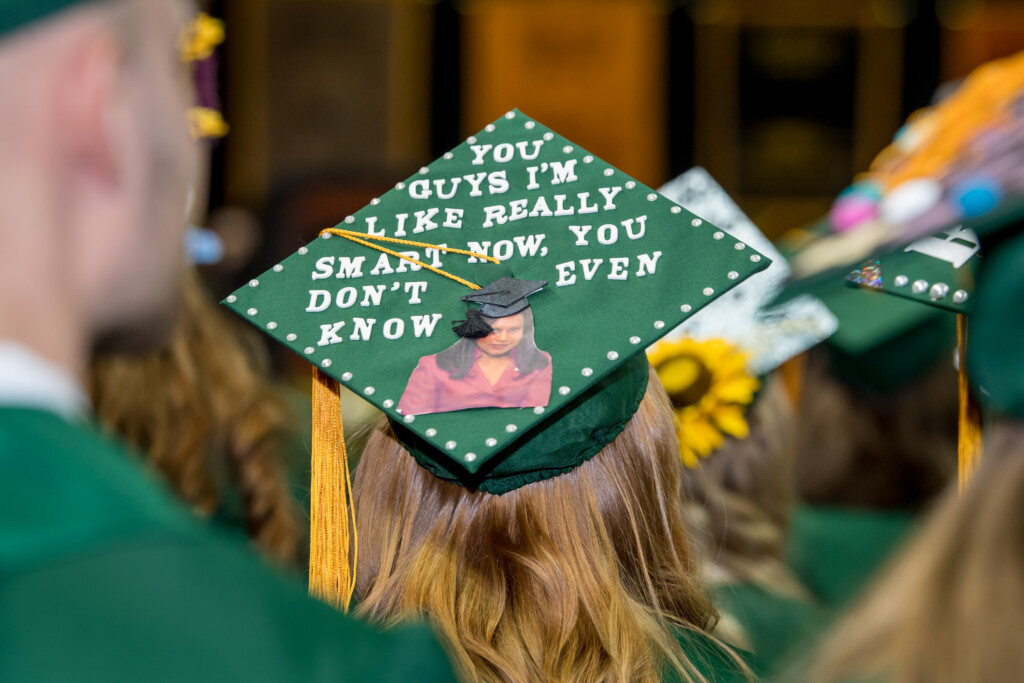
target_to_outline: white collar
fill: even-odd
[[[76,420],[81,419],[90,412],[90,403],[82,386],[70,373],[54,364],[23,344],[6,340],[0,340],[0,407],[28,407],[54,412],[68,419]]]

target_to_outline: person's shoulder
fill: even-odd
[[[422,626],[380,633],[306,597],[297,581],[287,581],[268,569],[238,545],[212,536],[190,542],[179,538],[138,540],[0,579],[0,631],[15,634],[10,653],[0,664],[1,680],[68,680],[84,672],[96,680],[267,680],[282,681],[407,680],[452,681],[450,665],[433,636]]]
[[[70,421],[50,413],[28,409],[0,408],[0,506],[5,512],[5,523],[0,532],[0,555],[5,571],[14,571],[17,566],[56,560],[63,554],[151,534],[190,537],[198,533],[198,525],[187,511],[141,466],[136,457],[87,423]]]

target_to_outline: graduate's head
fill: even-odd
[[[188,189],[196,177],[197,153],[187,129],[186,111],[192,97],[187,68],[180,58],[179,37],[188,17],[188,6],[179,0],[80,2],[65,0],[3,0],[0,9],[0,73],[5,88],[0,97],[0,146],[5,150],[0,163],[0,222],[5,246],[3,268],[10,278],[2,289],[33,300],[36,306],[72,322],[84,343],[140,341],[167,332],[183,261],[182,238]]]
[[[513,315],[495,319],[484,318],[492,330],[485,336],[476,340],[477,348],[486,355],[494,358],[506,356],[519,345],[527,334],[532,340],[533,326],[533,319],[532,314],[527,307],[522,311]]]
[[[361,458],[353,486],[360,537],[358,578],[359,613],[387,623],[427,615],[448,644],[456,662],[468,677],[483,680],[547,680],[559,671],[586,680],[659,680],[659,663],[682,655],[664,624],[671,622],[710,629],[716,615],[700,587],[682,521],[681,468],[671,406],[655,374],[650,375],[640,404],[617,437],[587,461],[560,476],[521,485],[498,496],[438,478],[409,455],[386,419],[376,424]]]
[[[687,675],[670,624],[701,631],[713,622],[713,612],[700,590],[679,515],[680,455],[665,391],[650,377],[645,348],[769,263],[769,259],[515,110],[450,152],[227,297],[226,305],[315,364],[310,591],[336,606],[348,605],[352,590],[350,526],[357,528],[360,609],[388,622],[426,612],[450,641],[464,670],[488,680],[659,680],[665,665]],[[345,519],[347,488],[331,477],[344,472],[335,379],[378,406],[385,415],[362,456],[353,490],[352,518]],[[463,384],[466,357],[480,361],[479,341],[496,332],[495,354],[514,350],[515,368],[488,385],[487,369]],[[559,171],[543,191],[532,187],[530,176],[543,167]],[[433,194],[444,195],[447,229],[434,224]],[[440,411],[447,396],[474,398],[470,406]],[[569,206],[563,180],[571,183],[582,219]],[[412,409],[421,398],[431,408]],[[478,190],[488,177],[489,195]]]

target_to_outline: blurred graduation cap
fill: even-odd
[[[711,306],[681,323],[648,350],[648,355],[670,397],[677,416],[677,429],[683,463],[692,467],[724,443],[725,435],[743,439],[750,434],[745,416],[760,385],[757,377],[771,372],[786,361],[830,336],[837,328],[837,319],[820,300],[807,294],[771,307],[790,271],[784,258],[704,168],[692,168],[660,188],[659,192],[716,225],[722,231],[773,260],[765,272],[738,285]]]
[[[573,470],[613,440],[634,414],[646,390],[648,366],[643,349],[771,262],[766,256],[514,109],[342,222],[224,299],[230,309],[310,362],[315,367],[311,591],[344,606],[352,593],[347,573],[348,522],[324,514],[348,510],[347,501],[326,502],[337,488],[344,493],[348,476],[336,392],[340,382],[384,412],[411,456],[437,477],[496,495]],[[467,302],[495,331],[481,338],[461,337],[452,329],[466,319]],[[403,412],[403,400],[409,391],[436,403],[432,409]],[[501,374],[488,376],[484,366],[501,368]]]
[[[877,265],[881,290],[957,312],[961,403],[961,485],[965,482],[980,451],[980,411],[971,405],[976,393],[990,410],[1024,417],[1024,354],[1017,340],[1023,326],[1020,303],[1023,294],[1020,234],[1024,219],[1024,176],[1019,172],[1023,165],[1024,52],[980,66],[953,92],[931,108],[915,114],[865,174],[837,199],[830,216],[830,235],[807,243],[798,258],[800,274],[810,281],[830,268],[876,254],[853,278],[863,284],[874,281],[873,267]],[[908,254],[936,249],[946,252],[931,262],[907,263]],[[916,276],[911,269],[930,268]]]

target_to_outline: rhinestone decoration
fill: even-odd
[[[303,352],[307,355],[313,354],[315,349],[312,347],[306,347]]]
[[[730,271],[727,275],[728,279],[732,280],[736,280],[739,276],[738,272],[736,271]]]
[[[876,260],[866,264],[859,269],[848,274],[846,278],[849,281],[869,288],[882,289],[882,273],[879,261]]]
[[[298,253],[301,255],[304,255],[308,253],[308,248],[304,246],[298,249]]]
[[[471,136],[466,139],[468,144],[474,144],[477,142],[477,138],[475,136]]]
[[[705,287],[702,291],[705,296],[712,296],[714,293],[714,289],[710,287]]]
[[[286,338],[289,341],[294,341],[297,339],[297,335],[293,333],[289,333]]]
[[[344,372],[342,375],[342,380],[345,381],[350,381],[354,375],[350,372]]]
[[[382,402],[383,407],[386,408],[390,409],[394,404],[393,400],[389,399],[387,399]]]
[[[949,292],[949,286],[945,283],[936,283],[929,289],[929,295],[932,300],[938,300],[946,297]]]
[[[464,458],[466,462],[474,462],[477,456],[474,453],[470,452],[465,454]]]
[[[658,196],[656,193],[649,193],[647,196],[648,201],[652,202],[656,200]]]
[[[611,351],[607,353],[607,357],[608,359],[613,361],[618,359],[619,355],[616,351]]]
[[[614,170],[610,168],[606,168],[603,172],[605,176],[611,176],[614,174]]]
[[[380,203],[380,199],[378,198],[374,198],[370,200],[371,205],[379,205]],[[446,154],[446,158],[450,158],[447,156]]]
[[[677,206],[672,206],[670,210],[672,214],[678,214],[682,211],[681,207]]]
[[[505,429],[507,433],[513,433],[517,431],[517,426],[514,424],[510,424],[506,425]]]
[[[492,132],[495,130],[495,126],[492,124],[488,124],[485,128],[486,132]]]
[[[273,330],[277,328],[277,323],[272,321],[268,322],[266,326],[268,330]]]
[[[952,299],[954,303],[959,304],[965,303],[968,299],[969,295],[967,291],[961,289],[954,292]]]
[[[761,258],[762,257],[758,254],[752,254],[750,257],[750,261],[754,263],[760,262]]]
[[[332,362],[330,359],[324,359],[321,363],[322,367],[326,368],[331,366]]]
[[[494,437],[486,439],[485,444],[485,445],[489,447],[493,447],[497,445],[497,441]]]
[[[582,376],[587,377],[588,377],[592,376],[593,372],[592,368],[586,367],[588,368],[583,368],[581,371]]]
[[[893,281],[895,287],[901,288],[907,285],[910,279],[905,275],[900,274],[896,276]]]
[[[403,417],[403,421],[408,424],[412,423],[415,419],[415,415],[407,415]]]
[[[425,434],[428,438],[432,438],[436,436],[437,434],[437,430],[433,428],[427,428],[429,429],[425,430]]]
[[[659,330],[664,328],[665,326],[665,322],[660,320],[653,322],[654,329],[659,329]]]
[[[250,308],[246,311],[249,316],[253,316],[257,314],[258,310],[255,308]]]
[[[681,312],[688,313],[692,310],[692,306],[688,304],[683,304],[680,308]]]
[[[375,388],[371,386],[369,386],[365,388],[363,393],[368,396],[373,395],[375,392]]]
[[[698,218],[696,218],[691,221],[691,225],[694,227],[700,227],[702,224],[702,220]]]
[[[544,133],[543,137],[545,141],[549,141],[553,139],[553,133],[549,132],[545,132],[547,133]]]
[[[567,386],[563,386],[558,389],[560,395],[565,396],[569,394],[571,389]],[[536,413],[536,408],[535,411]]]
[[[229,303],[234,303],[237,301],[237,297],[234,295],[228,295],[230,296],[226,297],[226,301]]]
[[[509,120],[514,119],[515,117],[515,112],[510,110],[505,114],[505,118]]]
[[[734,248],[738,251],[745,249],[746,245],[745,244],[741,242],[737,242],[734,246]]]
[[[457,447],[457,443],[454,441],[447,441],[445,444],[445,448],[448,450],[452,450]]]
[[[249,286],[254,288],[258,286],[259,285],[259,281],[257,279],[253,279],[248,282]]]
[[[277,264],[271,269],[275,272],[282,272],[283,270],[283,265],[279,264]]]
[[[713,238],[716,240],[720,240],[724,238],[724,232],[720,231],[718,231],[713,234]]]
[[[567,146],[564,146],[562,151],[566,154],[572,153],[573,149],[574,148],[570,145],[565,145]]]
[[[641,342],[641,338],[638,336],[631,336],[629,340],[630,343],[636,345],[634,344],[638,344]]]
[[[355,222],[355,217],[350,215],[345,217],[344,222],[347,224],[351,224]],[[422,173],[424,169],[421,169],[421,173]]]
[[[542,414],[545,412],[545,408],[542,406],[536,406],[538,407],[534,407],[533,412],[538,415]],[[563,387],[563,388],[568,389],[567,387]],[[564,392],[568,394],[568,391]]]
[[[588,164],[593,162],[594,158],[594,157],[590,155],[586,155],[583,159],[584,163]]]
[[[625,188],[630,190],[635,188],[636,184],[634,181],[630,180],[625,183]]]
[[[929,284],[927,281],[918,279],[912,285],[912,292],[916,294],[921,294],[928,290]]]

